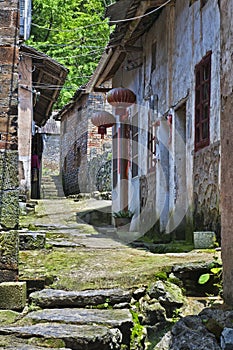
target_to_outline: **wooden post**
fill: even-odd
[[[233,139],[233,118],[232,114],[233,102],[232,81],[233,81],[232,59],[233,43],[233,34],[231,28],[233,28],[233,19],[232,15],[233,9],[233,1],[223,0],[220,2],[221,20],[221,101],[221,213],[221,243],[223,267],[223,289],[224,301],[228,304],[233,305],[233,221]]]

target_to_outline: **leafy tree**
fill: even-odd
[[[48,55],[69,69],[67,80],[61,92],[57,107],[61,107],[71,99],[76,90],[87,82],[95,69],[109,39],[110,30],[107,21],[104,17],[106,3],[101,0],[33,0],[32,23],[31,37],[27,42],[27,44]]]

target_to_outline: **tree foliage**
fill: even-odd
[[[103,0],[33,0],[32,23],[31,37],[27,42],[27,44],[48,55],[70,70],[65,85],[61,92],[58,107],[61,107],[71,99],[76,90],[87,82],[95,69],[109,39],[109,34],[110,30],[107,21],[104,17],[106,2]]]

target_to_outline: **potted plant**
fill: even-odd
[[[126,227],[126,228],[130,226],[131,221],[134,214],[132,211],[128,210],[121,210],[117,212],[112,213],[115,221],[115,225],[117,228],[122,227]]]

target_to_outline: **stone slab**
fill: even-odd
[[[21,310],[25,307],[26,303],[26,282],[2,282],[4,283],[0,283],[0,309],[11,310]]]
[[[96,306],[100,304],[103,304],[107,301],[109,305],[112,305],[124,302],[130,302],[132,296],[132,292],[127,290],[117,289],[88,290],[80,291],[69,291],[49,289],[44,289],[44,290],[36,292],[29,294],[30,301],[43,308],[62,307],[77,307]]]
[[[99,349],[103,350],[120,349],[122,336],[118,329],[110,329],[107,327],[95,325],[73,325],[54,323],[43,323],[37,325],[18,327],[0,327],[0,334],[4,335],[11,335],[16,336],[20,338],[28,338],[39,337],[49,339],[59,339],[64,341],[66,347],[73,349],[77,349],[94,350]]]
[[[47,309],[31,312],[24,319],[31,319],[38,322],[42,321],[57,322],[76,324],[90,324],[92,323],[109,325],[114,328],[123,324],[128,324],[133,325],[132,320],[132,315],[128,309],[95,309],[73,308],[66,308],[64,309]]]
[[[29,313],[25,319],[33,320],[33,323],[38,322],[57,322],[80,325],[86,324],[87,325],[95,324],[98,325],[104,325],[108,326],[112,328],[118,328],[121,332],[123,337],[122,342],[124,344],[129,345],[130,341],[131,329],[133,325],[132,315],[128,309],[84,309],[67,308],[63,309],[46,309]]]
[[[29,250],[42,249],[45,247],[46,237],[45,233],[31,232],[19,233],[19,249],[22,250]]]

